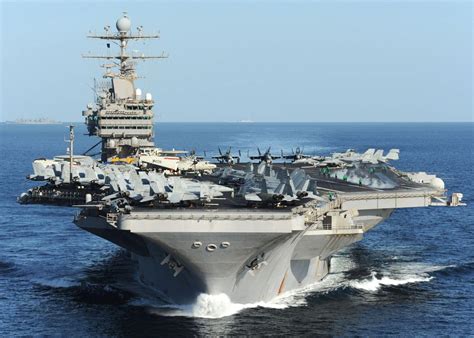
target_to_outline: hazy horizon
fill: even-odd
[[[147,77],[136,82],[144,92],[151,92],[157,103],[154,109],[156,122],[236,122],[243,120],[262,122],[473,122],[472,5],[471,1],[437,2],[384,1],[379,2],[361,1],[331,2],[326,1],[270,2],[234,1],[230,3],[185,1],[175,2],[32,2],[4,2],[0,3],[1,19],[1,121],[29,118],[44,118],[81,123],[81,112],[92,99],[93,77],[100,78],[102,71],[99,61],[81,59],[81,53],[106,54],[105,42],[85,38],[89,31],[101,32],[105,24],[115,28],[115,21],[123,11],[128,11],[133,27],[143,24],[145,33],[160,31],[161,39],[144,43],[133,43],[130,47],[149,55],[169,53],[169,59],[138,64],[138,74]]]

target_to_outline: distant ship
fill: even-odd
[[[34,125],[38,124],[43,125],[51,125],[62,124],[62,122],[60,121],[55,120],[47,118],[26,119],[23,118],[19,119],[17,119],[13,121],[6,121],[7,124],[19,124]]]

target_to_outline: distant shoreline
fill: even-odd
[[[2,122],[5,124],[29,125],[52,125],[63,124],[63,122],[51,119],[43,118],[39,118],[35,119],[17,119],[13,121],[8,121]]]
[[[474,121],[416,121],[412,122],[408,121],[393,121],[389,122],[375,121],[367,121],[363,122],[357,121],[307,121],[254,121],[250,122],[232,121],[160,121],[158,120],[153,122],[156,124],[229,124],[303,124],[354,124],[362,124],[473,124]],[[5,121],[0,121],[0,124],[30,125],[43,125],[80,124],[84,124],[84,121],[65,121],[43,122],[27,122]]]

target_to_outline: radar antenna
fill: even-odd
[[[74,150],[74,125],[70,125],[69,128],[69,183],[72,184],[73,180],[73,170]]]
[[[134,60],[163,59],[169,57],[164,52],[159,56],[131,55],[127,53],[128,42],[131,40],[160,39],[159,34],[153,34],[149,35],[143,34],[143,26],[137,27],[137,33],[133,33],[131,30],[131,21],[125,11],[122,17],[117,20],[116,25],[117,31],[116,33],[112,33],[109,26],[104,27],[105,34],[101,35],[93,34],[86,35],[89,38],[107,40],[112,41],[120,47],[120,55],[82,55],[83,58],[101,59],[110,60],[119,60],[119,63],[105,64],[106,71],[103,77],[118,77],[116,76],[133,80],[137,79]],[[118,66],[120,70],[120,74],[115,74],[110,71],[110,68]],[[106,47],[110,48],[109,42]]]

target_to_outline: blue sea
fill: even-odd
[[[269,147],[277,154],[299,147],[309,154],[327,154],[353,148],[361,152],[371,148],[400,148],[400,160],[394,163],[400,170],[432,172],[443,179],[450,192],[462,192],[468,206],[455,208],[428,208],[397,210],[389,219],[366,234],[364,239],[334,255],[331,274],[319,284],[287,295],[273,302],[241,305],[219,300],[204,300],[196,304],[165,311],[157,300],[133,287],[136,282],[134,267],[126,252],[106,241],[81,230],[72,223],[74,208],[16,204],[16,196],[34,185],[24,177],[32,172],[31,162],[36,158],[65,154],[67,131],[66,125],[0,125],[0,209],[0,336],[29,335],[95,336],[305,335],[366,336],[396,335],[403,336],[474,335],[474,183],[473,123],[278,123],[157,123],[155,131],[155,143],[162,148],[195,149],[197,153],[211,155],[230,146],[244,154]],[[85,127],[76,122],[76,151],[84,151],[98,141],[85,135]]]

